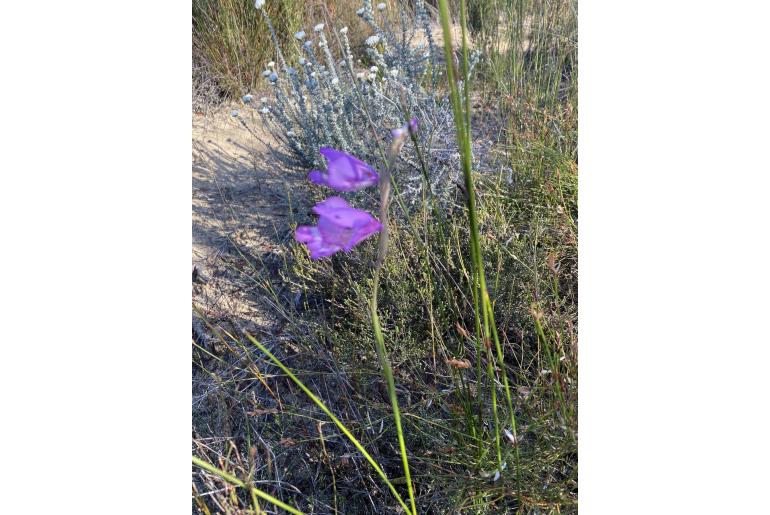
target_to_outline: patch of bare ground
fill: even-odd
[[[260,304],[261,299],[252,295],[243,275],[256,276],[266,271],[258,268],[276,257],[279,243],[290,236],[290,212],[286,199],[286,187],[290,186],[292,175],[272,167],[266,143],[270,144],[270,135],[259,132],[259,123],[251,125],[255,132],[251,133],[230,116],[230,110],[222,108],[208,115],[193,115],[192,148],[192,231],[193,301],[208,316],[237,318],[245,330],[269,329],[275,323]]]
[[[201,438],[227,438],[234,434],[229,413],[237,404],[227,400],[229,388],[222,388],[220,381],[238,377],[249,366],[243,360],[248,354],[219,338],[212,327],[240,335],[245,331],[260,338],[281,334],[281,321],[273,308],[274,299],[265,294],[265,284],[275,284],[273,265],[281,258],[281,244],[291,237],[291,213],[287,200],[287,189],[294,188],[293,175],[272,165],[268,147],[272,142],[269,135],[261,132],[259,123],[250,123],[251,133],[230,115],[230,108],[221,107],[205,114],[192,114],[192,333],[194,348],[193,387],[193,418],[194,434]]]

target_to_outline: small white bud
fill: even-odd
[[[305,59],[301,57],[299,60],[299,64],[301,65],[305,65],[306,61]]]
[[[324,24],[323,23],[319,23],[314,27],[314,31],[316,32],[320,32],[323,30],[324,26]]]
[[[386,5],[384,2],[377,4],[377,8],[379,11],[383,11],[386,9]]]
[[[299,40],[303,40],[305,38],[306,34],[304,31],[300,31],[296,33],[295,34],[295,38]]]
[[[234,117],[238,117],[239,113],[239,111],[235,109],[231,111],[231,116]]]
[[[370,68],[370,72],[375,73],[379,71],[379,70],[377,66],[373,66]]]
[[[268,102],[268,98],[266,97],[261,97],[261,99],[260,99],[262,103],[266,103]]]
[[[396,77],[398,76],[398,69],[393,69],[389,72],[391,76],[395,78]]]
[[[311,72],[310,76],[314,78],[318,75],[317,74],[316,72]]]
[[[255,8],[258,9],[262,9],[265,3],[265,0],[256,0],[255,3]]]
[[[287,133],[288,136],[293,137],[295,136],[295,132],[293,130],[289,130]]]
[[[357,15],[362,16],[364,13],[365,9],[363,7],[359,9],[356,12]]]
[[[342,28],[341,28],[339,32],[342,34],[347,34],[348,30],[348,27],[346,26]]]
[[[263,114],[265,114],[269,113],[270,109],[266,106],[259,111]]]
[[[304,46],[309,49],[312,48],[313,44],[313,42],[309,40],[307,40],[306,42],[305,40]]]
[[[379,43],[380,39],[378,35],[373,35],[366,39],[366,45],[370,46],[374,46]]]
[[[366,74],[363,72],[358,72],[356,75],[357,78],[363,80],[365,78]]]
[[[375,73],[369,73],[367,77],[369,81],[374,81],[376,78],[377,77]]]
[[[337,85],[339,83],[339,79],[335,77],[335,78],[332,79],[331,82],[332,85]]]

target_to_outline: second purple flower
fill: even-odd
[[[382,229],[381,223],[369,213],[352,207],[343,199],[339,197],[331,197],[313,207],[313,212],[320,216],[317,226],[301,226],[296,229],[295,238],[298,242],[305,243],[310,251],[312,260],[330,256],[341,250],[348,252],[361,241]]]
[[[308,177],[311,182],[321,185],[325,185],[337,191],[346,192],[356,191],[377,184],[379,180],[379,175],[370,165],[344,152],[327,147],[321,147],[320,152],[328,161],[327,171],[314,170],[309,173]]]

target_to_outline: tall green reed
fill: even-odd
[[[480,241],[471,158],[471,112],[468,61],[467,17],[465,0],[461,0],[462,64],[463,99],[461,100],[454,63],[455,56],[450,25],[450,14],[447,0],[439,0],[439,10],[444,38],[444,46],[447,74],[455,123],[457,141],[460,149],[471,242],[471,259],[473,266],[473,279],[472,283],[476,321],[481,320],[481,329],[483,340],[478,344],[481,351],[482,341],[489,357],[491,357],[491,342],[494,341],[498,366],[502,377],[514,442],[517,441],[516,421],[503,353],[499,339],[492,305],[487,288]],[[494,417],[495,441],[499,470],[503,468],[497,399],[494,372],[492,359],[487,359],[487,372],[490,377],[490,390]],[[520,480],[520,463],[518,446],[515,447],[517,480]]]

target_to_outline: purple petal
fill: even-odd
[[[418,128],[418,119],[416,118],[412,118],[409,122],[409,128],[410,132],[415,133],[417,132]]]
[[[308,178],[312,183],[320,185],[327,185],[327,179],[321,171],[317,170],[313,170],[308,174]]]
[[[352,208],[345,199],[336,196],[332,196],[317,204],[313,207],[312,211],[320,216],[333,210],[344,208]]]
[[[295,240],[302,243],[309,243],[321,237],[317,227],[309,226],[298,226],[295,232]]]
[[[311,259],[317,259],[329,256],[341,250],[342,246],[331,241],[324,239],[321,232],[318,227],[308,226],[299,226],[295,233],[295,240],[306,244],[311,253]]]
[[[353,229],[353,233],[347,244],[343,246],[344,250],[348,252],[356,245],[370,236],[378,232],[382,229],[382,225],[380,222],[370,215],[371,219],[365,224],[357,227]]]
[[[372,167],[360,160],[344,152],[327,147],[321,147],[320,152],[328,161],[325,184],[336,190],[345,192],[352,191],[356,191],[369,186],[375,185],[379,180],[379,175]]]
[[[367,212],[353,208],[338,208],[334,209],[322,209],[320,215],[322,219],[326,219],[342,229],[353,229],[370,224],[372,220],[376,220]]]
[[[357,244],[383,228],[380,222],[369,213],[352,207],[342,198],[333,196],[314,206],[313,211],[320,216],[317,226],[299,226],[295,233],[295,240],[306,244],[311,253],[311,258],[316,259],[329,256],[341,250],[348,252]]]

